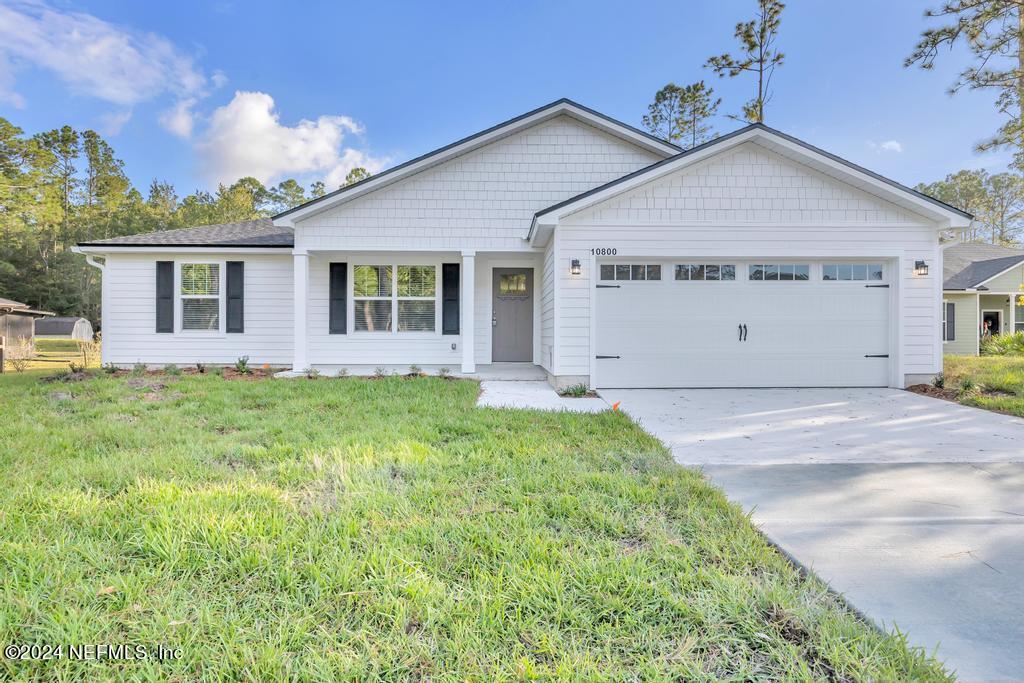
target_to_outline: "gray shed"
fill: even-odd
[[[54,315],[51,313],[32,309],[26,304],[3,298],[0,298],[0,337],[5,337],[8,346],[14,346],[20,338],[34,339],[34,323],[37,318]]]
[[[38,319],[35,323],[35,333],[38,338],[56,338],[73,339],[79,341],[92,341],[94,336],[92,325],[87,319],[78,317],[50,317]]]

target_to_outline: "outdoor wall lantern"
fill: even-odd
[[[928,264],[923,260],[916,260],[914,267],[914,274],[918,276],[927,276],[929,269]]]
[[[581,274],[581,264],[579,259],[571,259],[571,266],[570,270],[571,274],[575,276]]]

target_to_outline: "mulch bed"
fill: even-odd
[[[909,391],[923,395],[955,402],[957,400],[959,393],[956,389],[946,388],[938,388],[930,384],[918,384],[905,388]]]

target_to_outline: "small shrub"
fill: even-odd
[[[945,379],[944,374],[940,372],[932,379],[932,384],[935,388],[940,389],[945,388]]]
[[[78,342],[79,351],[82,357],[83,365],[87,367],[95,365],[99,361],[101,352],[101,345],[99,341],[92,340],[85,342]]]
[[[53,375],[53,378],[58,381],[63,381],[69,378],[72,374],[72,370],[68,368],[61,367],[56,370]]]
[[[335,376],[338,378],[343,378],[347,377],[349,373],[348,369],[343,367],[344,368],[339,368],[336,372]]]
[[[307,379],[315,379],[320,376],[320,372],[315,368],[311,367],[307,367],[303,372]]]
[[[134,376],[141,376],[146,374],[147,370],[147,366],[143,363],[135,363],[132,369],[131,374]]]
[[[222,377],[223,375],[224,368],[219,366],[215,366],[210,369],[210,374],[218,377]]]
[[[374,371],[373,376],[376,379],[380,379],[386,377],[387,373],[385,368],[381,366],[377,366]]]
[[[198,374],[205,374],[206,370],[206,366],[202,363],[201,362],[197,362],[195,366]]]
[[[7,359],[16,372],[22,373],[27,367],[29,363],[36,353],[35,345],[33,340],[27,337],[19,337],[14,346],[7,350]]]
[[[579,383],[567,387],[560,392],[561,396],[574,397],[585,397],[590,391],[588,386],[583,383]]]
[[[85,368],[85,364],[80,364],[73,361],[69,363],[69,373],[76,374],[84,372]]]
[[[252,371],[249,365],[249,356],[243,356],[236,360],[234,366],[235,370],[240,374],[246,375],[251,373]]]
[[[443,367],[438,370],[438,377],[443,379],[447,379],[451,377],[451,372],[450,368]]]
[[[422,368],[414,364],[409,366],[409,376],[414,377],[419,377],[424,374]]]
[[[980,355],[1012,356],[1024,356],[1024,332],[1017,332],[1012,334],[996,335],[988,336],[981,340],[980,347]]]
[[[168,364],[164,367],[164,371],[167,375],[176,376],[181,374],[180,368],[176,364],[170,363],[172,364]]]
[[[107,363],[102,365],[102,369],[104,373],[109,374],[115,374],[118,370],[117,366],[113,363]]]

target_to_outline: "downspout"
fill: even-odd
[[[101,302],[100,321],[100,330],[102,335],[103,326],[102,322],[106,312],[106,306],[107,292],[103,276],[105,272],[105,263],[98,262],[93,254],[84,253],[79,246],[73,246],[70,250],[74,253],[83,254],[86,259],[86,263],[100,271]],[[107,365],[107,346],[101,342],[101,365]]]

